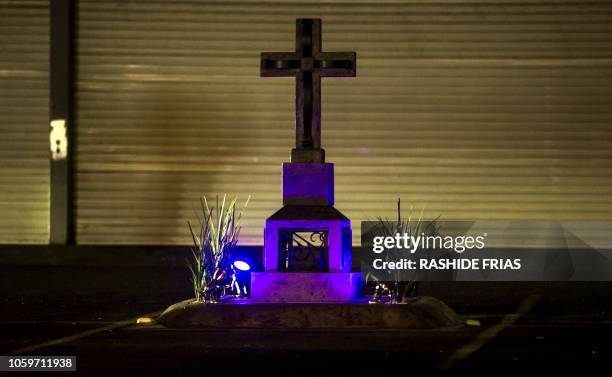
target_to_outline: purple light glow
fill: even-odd
[[[326,273],[314,272],[251,272],[251,301],[256,302],[350,302],[359,295],[361,288],[361,273],[339,272]]]

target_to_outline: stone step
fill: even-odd
[[[256,302],[348,302],[361,295],[361,273],[323,272],[252,272],[251,277],[251,299]]]
[[[172,328],[243,328],[282,329],[290,328],[301,329],[434,329],[460,327],[463,323],[458,315],[449,307],[441,301],[431,297],[419,297],[408,303],[396,304],[370,304],[366,301],[345,303],[258,303],[247,299],[215,304],[199,303],[189,299],[171,306],[163,312],[157,320],[162,325]]]

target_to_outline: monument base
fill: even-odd
[[[255,302],[346,302],[360,296],[361,284],[361,273],[344,273],[340,272],[330,273],[308,272],[252,272],[251,277],[251,300]]]
[[[366,301],[335,304],[329,303],[259,303],[246,299],[229,300],[218,304],[197,303],[192,300],[187,300],[171,306],[156,319],[158,323],[171,328],[227,328],[288,329],[434,329],[462,327],[463,322],[455,312],[441,301],[431,297],[420,297],[406,304],[370,304]]]

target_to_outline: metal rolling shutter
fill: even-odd
[[[349,5],[339,1],[82,1],[78,10],[78,64],[76,182],[78,243],[158,244],[189,243],[184,221],[193,217],[199,194],[230,193],[253,194],[241,243],[260,244],[264,219],[280,207],[280,162],[287,161],[293,140],[293,79],[259,79],[259,52],[264,51],[291,51],[294,47],[294,18],[317,17],[323,18],[324,51],[358,51],[358,77],[354,79],[323,79],[323,144],[330,162],[336,163],[336,206],[355,222],[354,241],[359,241],[358,220],[393,215],[398,195],[428,217],[469,219],[612,220],[612,4],[608,2],[552,1],[501,2],[459,1],[351,1]]]
[[[48,107],[49,79],[49,1],[10,1],[0,0],[0,131],[1,135],[0,140],[0,243],[47,243],[49,238],[49,140]]]

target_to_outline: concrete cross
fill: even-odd
[[[296,52],[261,52],[261,77],[281,77],[294,76],[296,80],[296,148],[292,150],[291,162],[324,162],[324,151],[321,146],[321,77],[354,77],[356,73],[356,52],[322,52],[321,31],[321,19],[296,19]]]

